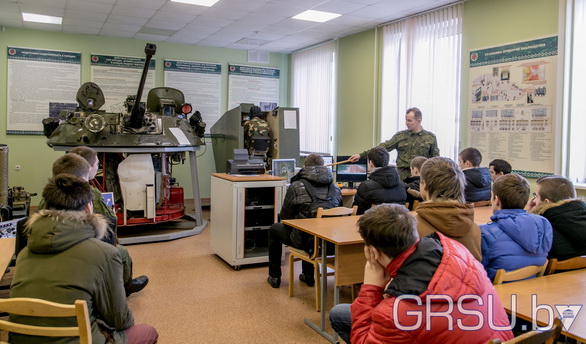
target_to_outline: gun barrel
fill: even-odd
[[[132,128],[138,128],[142,126],[142,122],[144,114],[144,109],[142,112],[140,106],[140,101],[143,92],[150,63],[152,57],[156,52],[156,45],[151,43],[147,43],[145,47],[146,58],[137,93],[135,103],[132,109],[129,123]]]

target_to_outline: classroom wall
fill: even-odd
[[[37,205],[43,188],[51,174],[52,162],[63,153],[54,151],[46,145],[44,136],[30,135],[6,135],[7,107],[7,46],[74,51],[82,52],[81,84],[90,80],[90,71],[89,54],[94,53],[143,57],[146,41],[124,38],[106,37],[9,28],[1,28],[0,37],[0,144],[7,144],[9,149],[8,178],[9,187],[23,186],[26,191],[40,195],[32,198],[32,205]],[[162,62],[165,58],[220,63],[222,64],[221,114],[228,110],[228,63],[247,64],[247,51],[161,42],[151,42],[157,44],[157,52],[153,58],[157,61],[155,81],[157,87],[164,86],[164,72]],[[210,198],[210,174],[215,171],[215,167],[210,139],[207,138],[208,144],[199,151],[197,159],[201,198]],[[289,54],[270,53],[270,64],[261,66],[279,68],[281,72],[279,105],[288,107],[289,63]],[[174,166],[174,175],[184,189],[186,198],[192,198],[191,183],[189,165]],[[21,171],[15,171],[15,165],[21,165]],[[197,110],[197,103],[192,106]],[[205,133],[209,134],[209,127]]]
[[[337,60],[338,64],[337,97],[335,148],[337,155],[350,155],[361,152],[378,143],[377,125],[378,117],[376,109],[377,90],[375,86],[378,81],[377,73],[375,69],[377,53],[377,37],[376,30],[375,29],[342,38],[338,41],[338,53]]]

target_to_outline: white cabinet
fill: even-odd
[[[268,229],[273,223],[277,222],[286,190],[285,179],[268,175],[248,176],[236,176],[223,173],[213,173],[211,183],[211,246],[213,251],[229,264],[237,269],[242,265],[268,262]]]

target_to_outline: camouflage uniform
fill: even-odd
[[[429,158],[439,156],[439,149],[437,143],[436,136],[432,133],[423,129],[419,132],[415,133],[409,130],[404,130],[396,133],[391,139],[381,143],[379,145],[388,151],[397,150],[397,167],[401,180],[404,180],[410,176],[410,163],[412,159],[418,156],[422,156]],[[360,153],[361,158],[366,158],[368,150]]]
[[[250,148],[250,141],[252,137],[257,136],[262,136],[269,137],[269,129],[268,122],[258,117],[255,117],[245,122],[244,127],[244,143],[246,148]]]

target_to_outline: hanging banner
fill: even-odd
[[[487,166],[492,159],[503,159],[508,161],[515,171],[527,177],[539,177],[543,175],[554,173],[555,131],[556,78],[558,46],[558,36],[554,36],[522,42],[513,43],[495,47],[474,50],[470,51],[470,83],[469,136],[468,145],[479,149],[483,156],[483,166]]]
[[[185,97],[185,102],[191,104],[194,111],[199,111],[208,129],[220,118],[221,78],[221,64],[190,61],[170,60],[166,59],[164,62],[164,75],[165,87],[170,87],[175,88],[183,92]]]
[[[264,110],[269,110],[277,106],[279,95],[279,84],[280,70],[278,69],[253,66],[235,65],[230,64],[229,67],[229,110],[243,103],[251,103],[261,107]]]
[[[105,104],[99,109],[108,112],[125,112],[124,102],[129,95],[136,96],[145,62],[145,58],[106,55],[91,54],[91,80],[101,88],[105,98]],[[150,62],[148,71],[141,99],[145,103],[150,90],[155,87],[155,62],[154,57]]]
[[[7,89],[7,134],[24,134],[43,135],[42,119],[49,117],[57,117],[60,111],[66,109],[75,109],[77,105],[75,98],[80,85],[81,69],[81,53],[64,51],[44,50],[29,48],[7,47],[8,66]]]

